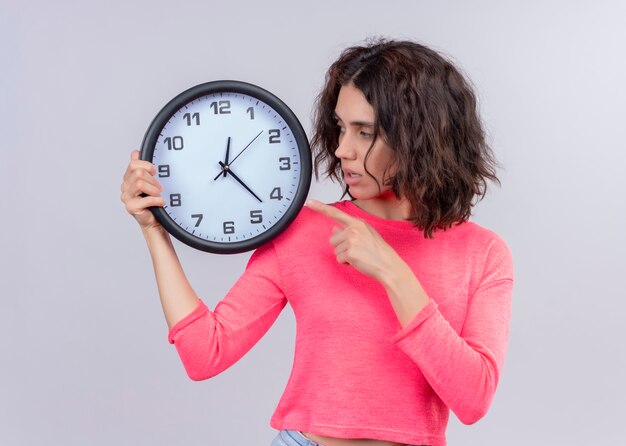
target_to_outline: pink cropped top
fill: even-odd
[[[429,302],[406,326],[402,327],[384,289],[379,283],[349,266],[338,264],[329,241],[335,221],[305,207],[290,227],[279,236],[253,253],[243,274],[211,312],[201,300],[197,308],[171,328],[168,341],[174,344],[190,379],[204,380],[223,372],[251,349],[267,331],[287,304],[291,305],[296,319],[295,357],[290,377],[269,425],[278,430],[288,429],[341,438],[369,438],[413,444],[446,445],[445,433],[450,409],[464,424],[472,424],[484,416],[492,401],[504,363],[509,331],[513,281],[513,265],[511,253],[503,239],[494,232],[469,221],[435,232],[435,239],[428,239],[408,221],[385,220],[368,214],[348,200],[333,204],[341,210],[366,221],[393,247],[412,269],[429,297]]]

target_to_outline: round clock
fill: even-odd
[[[144,136],[140,159],[152,162],[157,170],[156,176],[163,186],[164,206],[150,208],[156,218],[170,234],[189,246],[205,251],[224,254],[249,251],[274,238],[290,224],[301,209],[308,193],[311,179],[311,153],[307,137],[295,114],[275,95],[255,85],[239,81],[223,80],[200,84],[185,91],[170,101],[155,117]]]

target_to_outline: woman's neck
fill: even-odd
[[[393,194],[370,199],[357,199],[353,201],[355,205],[364,211],[377,217],[389,220],[407,220],[411,214],[411,205],[409,201],[404,199],[399,199]]]

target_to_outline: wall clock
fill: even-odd
[[[156,176],[163,186],[162,196],[166,203],[163,207],[154,207],[150,210],[168,232],[182,242],[194,248],[213,253],[225,254],[249,251],[274,238],[290,224],[302,208],[310,187],[312,166],[309,143],[301,124],[289,107],[273,94],[258,86],[240,81],[223,80],[200,84],[181,93],[164,106],[151,123],[143,139],[140,158],[152,162],[157,170]]]

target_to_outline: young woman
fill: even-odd
[[[351,199],[327,205],[311,199],[291,226],[277,238],[254,252],[243,274],[212,312],[197,296],[186,279],[169,238],[147,208],[164,205],[154,167],[133,152],[122,186],[122,201],[141,226],[151,254],[169,334],[191,379],[202,380],[217,375],[235,363],[265,334],[288,302],[292,307],[297,321],[296,350],[291,376],[270,423],[279,432],[272,445],[377,446],[446,445],[445,433],[450,409],[466,425],[482,419],[491,404],[503,366],[508,338],[514,269],[510,252],[504,240],[492,231],[469,221],[475,198],[484,198],[487,180],[498,182],[493,154],[485,142],[473,92],[457,69],[437,52],[415,42],[380,40],[347,49],[328,71],[325,86],[318,99],[313,140],[316,176],[322,171],[342,184]]]

